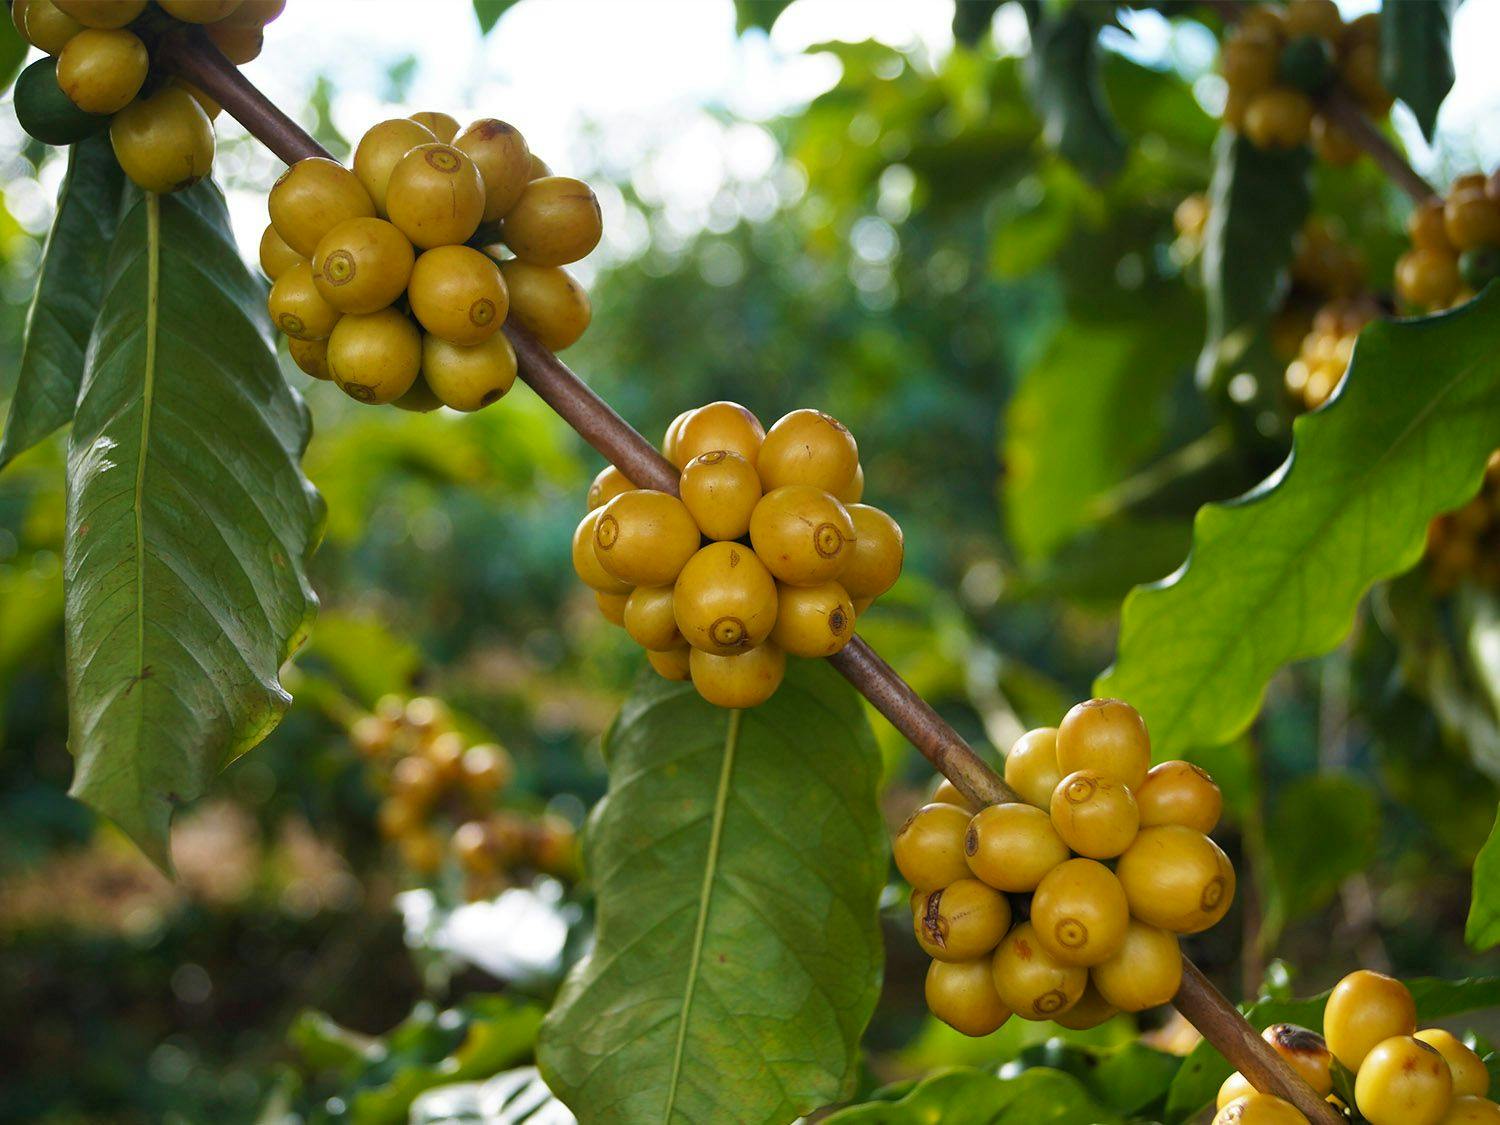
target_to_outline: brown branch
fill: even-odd
[[[1411,166],[1385,135],[1375,125],[1356,102],[1343,89],[1335,88],[1324,97],[1319,107],[1324,116],[1369,155],[1376,165],[1416,203],[1421,204],[1437,193]]]
[[[930,706],[862,639],[857,637],[829,661],[966,796],[985,804],[1019,801],[1019,797]],[[504,329],[516,349],[519,375],[587,441],[637,485],[677,493],[677,470],[559,359],[523,330],[507,324]],[[1314,1123],[1334,1125],[1341,1120],[1185,956],[1184,977],[1174,1005],[1256,1087],[1287,1099]],[[248,82],[200,32],[174,40],[157,58],[220,102],[224,109],[277,155],[288,162],[328,153]]]

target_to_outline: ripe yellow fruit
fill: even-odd
[[[1133,844],[1121,855],[1116,870],[1136,918],[1176,933],[1198,933],[1217,923],[1227,911],[1235,892],[1235,873],[1232,865],[1219,847],[1205,835],[1180,826],[1168,825],[1141,830]]]
[[[678,414],[669,425],[665,432],[661,448],[664,457],[675,465],[677,464],[676,457],[677,439],[682,426],[694,410],[690,409]]]
[[[684,638],[696,649],[721,655],[731,655],[760,644],[769,637],[777,619],[778,590],[770,573],[754,553],[737,542],[712,543],[693,553],[676,577],[673,603],[676,623]]]
[[[1135,791],[1142,828],[1175,823],[1209,835],[1221,817],[1223,801],[1220,789],[1207,772],[1185,761],[1175,760],[1161,763],[1148,771],[1144,781]]]
[[[1368,1053],[1376,1044],[1391,1037],[1412,1035],[1416,1028],[1416,1008],[1414,998],[1403,983],[1387,975],[1367,970],[1358,970],[1347,975],[1333,988],[1324,1006],[1323,1033],[1332,1054],[1349,1070],[1357,1071]]]
[[[931,961],[925,980],[925,998],[929,1010],[938,1018],[963,1034],[975,1037],[987,1035],[995,1031],[1009,1019],[1011,1014],[1001,1001],[995,989],[990,959],[985,956],[968,961],[958,962]]]
[[[439,142],[446,144],[452,143],[459,130],[459,123],[453,116],[439,111],[420,111],[409,116],[410,120],[422,125],[434,134]]]
[[[274,281],[287,270],[307,260],[290,248],[275,230],[274,226],[268,225],[263,232],[259,246],[259,260],[263,271],[270,280]]]
[[[1439,1125],[1500,1125],[1500,1105],[1484,1098],[1471,1095],[1455,1096],[1446,1115],[1441,1120]]]
[[[645,649],[652,651],[665,651],[681,647],[686,643],[677,626],[674,611],[674,588],[669,586],[650,587],[642,586],[636,588],[629,596],[625,604],[622,623],[628,634]]]
[[[416,260],[410,275],[408,294],[413,314],[428,332],[451,343],[468,346],[482,343],[496,333],[506,318],[509,302],[504,280],[497,265],[486,255],[467,246],[447,245],[426,250]]]
[[[843,489],[835,493],[836,497],[842,502],[848,505],[859,503],[863,497],[865,485],[865,474],[862,465],[856,465],[854,475],[849,484]]]
[[[193,96],[208,117],[212,121],[218,117],[222,111],[222,106],[215,100],[206,94],[200,87],[179,77],[175,77],[170,80],[170,84],[183,89]]]
[[[1134,791],[1144,782],[1150,763],[1150,742],[1145,723],[1139,713],[1127,703],[1112,699],[1090,699],[1071,708],[1058,728],[1057,743],[1057,762],[1064,775],[1087,769],[1119,782]]]
[[[242,66],[260,56],[264,46],[264,32],[259,26],[236,26],[218,22],[206,28],[206,35],[229,61],[237,66]]]
[[[516,378],[516,358],[511,345],[503,334],[497,334],[476,345],[466,346],[455,344],[433,335],[425,334],[422,343],[422,374],[432,391],[444,405],[461,412],[472,412],[493,404],[510,390]]]
[[[81,23],[61,10],[53,0],[29,0],[19,13],[13,13],[13,19],[18,15],[23,26],[18,25],[24,38],[49,55],[58,55],[69,41],[84,29]]]
[[[829,493],[815,487],[795,485],[778,488],[767,493],[757,504],[752,514],[749,532],[755,551],[771,572],[781,581],[795,585],[814,585],[838,578],[852,554],[854,527],[847,510]]]
[[[946,778],[942,778],[928,802],[953,804],[967,809],[972,812],[978,812],[982,806],[975,802],[971,801],[950,781]]]
[[[1460,292],[1463,283],[1455,252],[1419,247],[1404,253],[1396,263],[1396,285],[1398,293],[1407,304],[1420,309],[1446,308]]]
[[[629,596],[621,594],[610,594],[594,591],[596,604],[602,614],[610,623],[620,626],[624,625],[624,611]]]
[[[1332,1055],[1323,1036],[1309,1029],[1288,1023],[1279,1023],[1268,1026],[1261,1036],[1321,1096],[1327,1096],[1333,1089]]]
[[[1077,1004],[1083,995],[1090,971],[1080,966],[1066,965],[1052,957],[1038,941],[1033,926],[1028,922],[1016,926],[1001,943],[995,953],[992,968],[995,985],[1002,1002],[1022,1019],[1050,1021]]]
[[[1014,743],[1004,762],[1004,778],[1008,786],[1015,791],[1029,804],[1050,812],[1052,796],[1062,777],[1056,754],[1057,728],[1043,727],[1026,732]]]
[[[1216,1109],[1222,1109],[1231,1102],[1246,1095],[1256,1093],[1254,1086],[1239,1072],[1234,1072],[1221,1084],[1216,1097]]]
[[[591,483],[587,497],[587,506],[589,510],[600,507],[624,491],[630,491],[637,487],[616,466],[608,465],[598,473]]]
[[[366,131],[356,148],[352,165],[354,173],[373,201],[379,215],[386,216],[386,195],[391,174],[398,161],[415,146],[437,142],[435,135],[423,125],[408,118],[396,118],[379,122]]]
[[[385,202],[388,217],[420,249],[464,243],[477,229],[484,207],[484,186],[478,168],[467,154],[447,143],[427,143],[412,148],[396,162],[388,178]]]
[[[1227,37],[1220,54],[1220,69],[1228,86],[1237,94],[1247,97],[1268,89],[1276,83],[1280,48],[1274,37],[1266,33],[1247,32],[1240,30]]]
[[[1481,187],[1476,189],[1451,191],[1444,208],[1445,231],[1452,246],[1459,251],[1485,246],[1493,247],[1500,246],[1500,200],[1491,199]],[[59,67],[59,80],[63,79],[61,61]]]
[[[1132,918],[1118,950],[1091,970],[1091,979],[1103,998],[1121,1011],[1138,1012],[1170,1002],[1181,986],[1182,962],[1179,941],[1175,934]]]
[[[1447,237],[1445,214],[1445,203],[1442,199],[1432,198],[1416,206],[1408,217],[1406,225],[1408,236],[1413,246],[1420,249],[1440,250],[1448,254],[1455,254],[1455,249]]]
[[[584,258],[599,242],[602,232],[602,215],[597,197],[587,184],[569,177],[548,176],[528,182],[520,197],[501,221],[502,239],[518,258],[536,265],[561,266]]]
[[[530,159],[530,179],[534,180],[553,175],[552,171],[549,165],[533,152]]]
[[[54,6],[87,28],[113,29],[122,28],[138,17],[146,7],[146,0],[53,0]]]
[[[1490,1086],[1490,1075],[1483,1061],[1477,1053],[1449,1031],[1439,1028],[1429,1028],[1416,1031],[1414,1038],[1432,1047],[1440,1053],[1448,1064],[1453,1080],[1453,1091],[1455,1096],[1473,1095],[1482,1097],[1487,1094]]]
[[[923,893],[940,889],[959,880],[972,877],[965,855],[965,839],[970,819],[968,811],[958,806],[942,803],[930,803],[916,809],[897,832],[892,844],[894,860],[903,877],[917,891]]]
[[[422,361],[421,335],[415,324],[399,310],[388,308],[369,314],[349,314],[341,317],[329,338],[328,359],[333,381],[350,397],[367,404],[391,403],[407,392],[416,380]]]
[[[647,659],[652,668],[665,679],[679,682],[691,679],[690,650],[686,645],[677,649],[662,651],[647,651]]]
[[[731,656],[716,655],[696,648],[687,650],[693,685],[706,701],[725,709],[747,709],[757,706],[770,698],[780,686],[785,670],[785,656],[777,646],[768,642],[748,651]]]
[[[316,379],[327,381],[332,379],[328,364],[327,339],[313,340],[304,340],[288,337],[288,350],[293,361],[303,372]]]
[[[348,219],[373,216],[375,212],[371,198],[355,175],[335,161],[319,156],[299,161],[287,169],[271,188],[268,199],[268,208],[273,226],[285,242],[300,255],[310,259],[316,251],[319,241],[334,227]]]
[[[1245,107],[1243,126],[1244,132],[1257,147],[1267,149],[1292,149],[1308,141],[1314,109],[1311,99],[1301,91],[1288,87],[1276,86],[1254,95]]]
[[[610,593],[629,593],[633,587],[631,583],[622,580],[605,570],[599,561],[594,546],[594,536],[601,509],[594,509],[587,513],[577,526],[573,537],[571,557],[575,573],[584,584],[595,590]]]
[[[1054,828],[1048,815],[1033,806],[1013,803],[986,807],[977,812],[967,826],[964,842],[964,851],[968,865],[974,876],[999,890],[1016,893],[1032,892],[1049,872],[1069,860],[1071,853]]]
[[[219,21],[223,26],[262,28],[280,16],[286,7],[286,0],[242,0],[232,12]]]
[[[212,123],[197,101],[181,87],[167,86],[149,97],[136,100],[114,115],[110,125],[110,140],[117,160],[127,176],[143,190],[163,194],[185,189],[196,183],[210,172],[214,157],[215,141]]]
[[[502,746],[490,743],[481,743],[468,748],[462,757],[460,781],[466,791],[475,796],[488,796],[505,789],[509,784],[514,774],[514,763]]]
[[[698,549],[701,538],[689,512],[677,497],[652,490],[633,490],[616,497],[601,509],[594,536],[595,552],[604,568],[618,578],[633,585],[658,586],[672,584]]]
[[[312,259],[313,277],[319,291],[329,303],[346,313],[372,313],[395,302],[406,289],[416,259],[411,244],[392,223],[373,217],[359,217],[340,222],[320,239]]]
[[[717,400],[691,411],[681,424],[674,447],[674,464],[681,468],[695,458],[713,451],[726,451],[738,454],[752,467],[756,464],[758,453],[765,435],[761,422],[749,409],[737,403]]]
[[[492,118],[484,118],[471,123],[451,142],[471,157],[479,169],[485,186],[486,200],[482,221],[488,223],[498,221],[513,208],[530,180],[530,151],[522,134],[508,123]]]
[[[766,433],[756,463],[767,492],[789,485],[806,485],[836,494],[849,487],[860,463],[857,444],[848,429],[830,415],[812,409],[800,409],[783,416]]]
[[[1119,782],[1094,770],[1079,770],[1065,776],[1054,791],[1050,804],[1051,819],[1060,836],[1075,853],[1093,859],[1106,859],[1121,855],[1135,840],[1139,824],[1138,807],[1128,788]]]
[[[271,287],[268,299],[268,311],[273,324],[282,333],[295,339],[310,340],[325,339],[331,334],[341,315],[322,295],[314,282],[311,263],[301,261],[280,274]]]
[[[507,259],[499,263],[510,298],[510,320],[535,336],[543,346],[554,352],[564,350],[579,339],[591,322],[591,302],[582,285],[561,267],[535,266],[517,259]]]
[[[855,540],[850,558],[840,576],[840,580],[852,597],[875,598],[886,593],[899,577],[904,561],[904,536],[896,521],[880,509],[852,502],[847,508],[854,527]]]
[[[1101,1025],[1118,1014],[1118,1009],[1105,1000],[1090,980],[1080,1000],[1065,1011],[1051,1017],[1053,1021],[1064,1027],[1074,1030],[1087,1030]]]
[[[79,109],[95,114],[112,114],[122,109],[136,97],[145,79],[149,64],[148,52],[139,37],[130,31],[85,28],[67,42],[58,57],[57,78],[60,88]]]
[[[1275,1096],[1252,1092],[1230,1102],[1220,1109],[1213,1119],[1212,1125],[1306,1125],[1307,1118],[1291,1104]]]
[[[849,596],[838,582],[830,582],[811,587],[779,586],[776,622],[770,638],[788,654],[810,658],[827,657],[841,650],[854,635],[855,613]]]
[[[1373,1047],[1360,1065],[1355,1084],[1355,1101],[1360,1114],[1372,1125],[1438,1125],[1449,1110],[1453,1096],[1453,1082],[1450,1070],[1442,1055],[1433,1047],[1408,1035],[1389,1037]]]
[[[390,404],[397,409],[415,413],[428,413],[438,409],[444,405],[433,392],[419,372],[411,387],[400,397]]]
[[[1337,44],[1343,35],[1344,25],[1338,6],[1333,0],[1290,0],[1285,10],[1286,33],[1289,37],[1312,35],[1328,40],[1332,44]]]
[[[749,462],[739,454],[718,449],[694,457],[683,469],[678,492],[704,535],[713,540],[738,540],[748,533],[752,514],[762,495],[759,477]]]
[[[158,0],[162,9],[175,19],[183,22],[201,24],[210,24],[218,22],[230,16],[240,5],[241,0]]]
[[[919,944],[929,956],[941,961],[964,961],[974,959],[992,951],[1004,936],[1011,923],[1011,906],[1003,894],[973,878],[961,878],[942,888],[930,891],[921,899],[913,920],[914,931]]]
[[[1056,866],[1041,879],[1033,896],[1030,919],[1040,943],[1054,958],[1066,964],[1090,966],[1098,965],[1116,954],[1123,945],[1130,920],[1128,904],[1118,880],[1106,866],[1089,859],[1069,859]],[[1117,1006],[1123,1005],[1106,993],[1106,998]]]

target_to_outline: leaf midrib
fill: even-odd
[[[144,738],[145,712],[144,697],[146,688],[145,593],[146,577],[144,512],[146,471],[154,397],[157,351],[160,269],[160,199],[155,193],[145,193],[147,233],[147,276],[141,422],[133,501],[133,514],[135,529],[136,642],[137,656],[133,688],[139,692],[136,702],[136,725],[135,744],[138,749]],[[139,771],[139,755],[131,758]]]

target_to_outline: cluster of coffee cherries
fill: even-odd
[[[513,779],[514,765],[504,748],[491,742],[470,743],[455,726],[448,706],[436,698],[387,696],[378,701],[374,711],[355,720],[350,727],[350,742],[372,768],[374,783],[384,795],[378,814],[379,831],[395,845],[406,866],[418,877],[433,878],[449,860],[463,879],[465,897],[471,900],[494,896],[517,875],[531,870],[570,879],[576,875],[576,840],[573,825],[558,816],[496,808]]]
[[[1249,7],[1224,42],[1219,64],[1228,87],[1223,119],[1260,149],[1294,149],[1311,141],[1319,157],[1332,164],[1350,164],[1362,151],[1320,110],[1320,101],[1336,88],[1345,92],[1371,117],[1384,118],[1393,101],[1380,79],[1380,20],[1374,12],[1345,24],[1334,0],[1291,0],[1287,5],[1259,4]]]
[[[1500,173],[1489,176],[1476,172],[1455,178],[1445,198],[1432,198],[1417,207],[1407,220],[1411,249],[1399,258],[1396,268],[1396,290],[1403,304],[1414,312],[1437,312],[1469,301],[1477,291],[1500,274]]]
[[[1020,737],[1005,760],[1005,780],[1023,801],[975,809],[947,782],[902,825],[893,842],[895,862],[912,889],[910,901],[916,940],[933,959],[926,978],[926,1002],[935,1016],[967,1035],[992,1033],[1012,1015],[1080,1029],[1099,1025],[1118,1011],[1139,1011],[1169,1002],[1177,992],[1183,972],[1178,935],[1202,932],[1223,918],[1235,894],[1235,872],[1227,856],[1208,836],[1222,814],[1221,792],[1206,772],[1184,761],[1168,761],[1151,768],[1148,729],[1136,709],[1119,700],[1093,699],[1072,707],[1058,728],[1035,729]]]
[[[1361,1119],[1374,1125],[1500,1125],[1500,1105],[1487,1099],[1491,1076],[1478,1054],[1450,1032],[1439,1028],[1417,1029],[1416,1005],[1410,991],[1399,981],[1378,972],[1358,970],[1343,978],[1330,993],[1323,1012],[1323,1034],[1288,1023],[1269,1026],[1262,1036],[1309,1085],[1343,1112],[1350,1096]],[[1242,1074],[1232,1074],[1219,1089],[1217,1123],[1304,1122],[1306,1118],[1289,1107],[1278,1116],[1257,1111],[1266,1096],[1256,1094]],[[1248,1107],[1235,1117],[1230,1110],[1237,1105]]]
[[[49,56],[31,63],[16,80],[15,105],[18,121],[31,136],[50,145],[69,145],[108,128],[113,151],[125,174],[146,192],[169,193],[190,187],[210,173],[216,148],[213,121],[221,109],[209,96],[183,80],[153,71],[151,51],[164,35],[181,34],[182,25],[202,25],[209,39],[235,64],[247,63],[261,52],[265,25],[282,13],[286,0],[105,0],[13,0],[10,16],[22,38]]]
[[[360,140],[350,169],[329,158],[305,158],[288,169],[271,189],[268,201],[271,223],[260,242],[260,264],[273,283],[268,302],[272,323],[287,337],[293,362],[314,378],[330,379],[356,401],[424,411],[443,406],[472,412],[499,400],[516,379],[516,355],[501,328],[509,316],[551,350],[563,349],[581,337],[592,315],[586,292],[562,267],[583,258],[600,242],[602,223],[598,198],[585,182],[551,173],[513,126],[494,118],[479,119],[464,129],[447,113],[426,112],[377,123]]]
[[[1488,459],[1481,491],[1463,507],[1438,517],[1428,526],[1426,561],[1432,586],[1440,593],[1450,592],[1466,579],[1471,579],[1488,588],[1500,589],[1500,450],[1496,450]]]
[[[725,708],[751,708],[769,699],[783,680],[786,655],[825,657],[840,651],[853,636],[856,618],[897,580],[905,551],[900,527],[887,513],[862,503],[864,476],[855,439],[847,428],[827,414],[805,408],[785,415],[767,430],[750,409],[722,400],[680,414],[667,430],[662,453],[681,470],[679,496],[636,487],[613,466],[602,471],[590,487],[587,512],[573,538],[572,561],[579,578],[594,590],[600,611],[646,649],[651,666],[668,680],[690,680],[705,700]]]
[[[1313,317],[1312,326],[1302,340],[1297,357],[1286,367],[1285,386],[1295,405],[1304,411],[1317,409],[1330,398],[1346,374],[1359,333],[1372,321],[1383,316],[1384,311],[1377,300],[1368,293],[1354,296],[1336,298],[1321,307]]]

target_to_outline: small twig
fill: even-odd
[[[1319,109],[1341,131],[1369,155],[1376,165],[1416,203],[1423,203],[1437,193],[1413,168],[1383,133],[1376,127],[1358,104],[1343,89],[1335,88],[1321,102]]]

